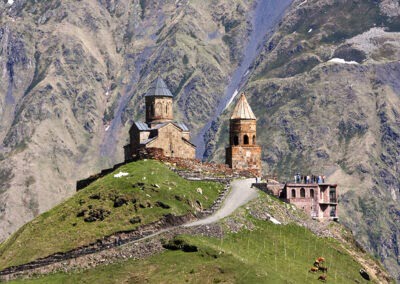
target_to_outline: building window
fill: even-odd
[[[254,146],[256,143],[256,137],[254,134],[252,140],[253,140],[252,143]]]
[[[336,193],[336,189],[334,187],[330,187],[329,195],[330,199],[331,204],[332,203],[336,203],[337,202]]]
[[[300,189],[300,194],[301,198],[305,198],[305,189],[303,188]]]
[[[156,110],[157,116],[162,115],[162,107],[161,103],[157,103],[156,106]]]
[[[248,135],[244,135],[244,144],[247,145],[249,144],[249,139]]]
[[[296,193],[295,189],[292,189],[292,198],[296,198]]]
[[[314,198],[314,189],[311,189],[310,192],[310,197],[313,198]]]
[[[336,206],[331,206],[330,215],[330,217],[336,217]]]
[[[168,103],[165,107],[165,113],[168,114]]]
[[[238,145],[239,144],[239,140],[238,136],[235,135],[234,138],[234,145]]]

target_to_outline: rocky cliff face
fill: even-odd
[[[227,110],[219,118],[214,115],[220,103],[224,102],[235,73],[246,60],[244,54],[254,30],[261,31],[249,63],[234,81],[238,87],[247,91],[250,103],[259,119],[258,140],[263,147],[263,159],[266,173],[278,173],[284,180],[297,171],[324,173],[343,190],[341,213],[342,221],[351,227],[359,241],[380,257],[394,275],[398,277],[400,226],[399,161],[400,125],[399,102],[400,84],[400,9],[398,1],[294,0],[283,19],[272,12],[278,23],[266,31],[253,26],[256,2],[249,0],[171,1],[136,0],[42,1],[0,1],[0,138],[2,142],[0,161],[0,238],[4,238],[40,212],[47,210],[74,192],[75,181],[121,160],[131,120],[141,118],[144,104],[143,97],[150,82],[160,73],[174,94],[176,118],[189,124],[196,136],[208,123],[210,130],[206,133],[206,158],[221,162],[227,140]]]
[[[268,40],[253,67],[246,88],[250,102],[258,119],[258,141],[263,147],[264,168],[268,174],[277,174],[283,180],[290,180],[295,172],[310,173],[321,173],[329,176],[329,181],[338,183],[341,191],[341,221],[352,229],[358,241],[381,259],[392,273],[399,279],[399,249],[400,225],[399,221],[400,203],[398,159],[399,155],[400,61],[400,17],[391,15],[400,11],[397,1],[295,1],[275,34]],[[222,161],[223,145],[227,144],[228,110],[215,124],[214,130],[209,132],[209,137],[217,137],[207,145],[213,161]]]
[[[248,32],[252,1],[211,1],[206,3],[182,1],[37,1],[17,0],[13,1],[0,1],[0,64],[2,72],[0,78],[0,138],[2,142],[0,168],[0,239],[3,239],[33,217],[55,205],[75,192],[75,181],[122,160],[123,154],[122,147],[126,142],[129,127],[133,118],[142,118],[143,96],[149,84],[158,74],[162,75],[175,95],[175,108],[177,118],[188,123],[195,133],[210,116],[223,93],[228,76],[239,62]]]
[[[0,79],[0,137],[1,141],[0,172],[0,239],[4,238],[38,214],[48,209],[75,192],[75,181],[123,160],[122,147],[126,142],[132,118],[141,118],[144,104],[143,96],[149,84],[160,73],[175,95],[175,111],[177,119],[185,121],[196,132],[207,121],[224,92],[224,87],[229,75],[238,65],[248,33],[253,1],[210,1],[206,3],[182,1],[107,1],[37,1],[18,0],[14,1],[0,1],[0,64],[2,68]]]

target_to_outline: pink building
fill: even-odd
[[[302,209],[314,219],[323,220],[338,220],[338,195],[337,184],[333,184],[325,183],[325,176],[300,176],[298,173],[294,178],[294,182],[279,183],[276,178],[272,179],[266,179],[268,183],[258,183],[253,185],[267,193],[275,196],[288,203],[296,205],[296,207]]]
[[[286,183],[282,191],[280,192],[279,197],[289,203],[295,205],[299,208],[302,209],[313,218],[322,220],[327,219],[334,220],[338,220],[338,209],[337,211],[338,199],[337,184],[319,183]]]

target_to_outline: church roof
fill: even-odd
[[[144,96],[148,97],[152,96],[161,97],[173,97],[172,93],[170,91],[164,81],[159,75],[151,84],[151,85],[146,95]]]
[[[137,128],[141,131],[147,131],[151,130],[146,123],[142,122],[133,122],[135,123]]]
[[[256,119],[256,118],[252,110],[251,109],[250,105],[249,105],[245,96],[244,93],[242,93],[236,105],[232,114],[231,119]]]
[[[142,122],[135,121],[134,123],[139,131],[149,131],[162,128],[170,123],[171,123],[185,132],[189,132],[190,131],[188,127],[182,122],[171,122],[173,121],[168,122],[160,123],[156,125],[151,128],[146,123]]]

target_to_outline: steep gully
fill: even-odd
[[[110,165],[118,161],[113,161],[115,158],[115,146],[117,143],[117,139],[119,131],[122,127],[122,115],[134,94],[133,90],[135,85],[139,80],[140,76],[139,73],[141,69],[145,62],[144,58],[150,57],[155,48],[149,47],[143,50],[138,56],[138,60],[135,62],[135,68],[129,83],[127,85],[124,90],[124,94],[119,100],[118,105],[114,113],[114,118],[111,122],[106,132],[101,145],[100,146],[100,153],[101,157],[106,157],[110,159]]]
[[[216,108],[214,114],[200,131],[193,141],[197,146],[196,157],[202,159],[205,151],[205,135],[209,130],[214,122],[235,98],[239,91],[246,83],[251,70],[251,66],[258,54],[260,49],[272,34],[276,26],[282,18],[286,10],[293,0],[257,0],[254,9],[252,19],[252,30],[240,64],[233,73],[225,92],[225,94]],[[139,79],[139,72],[144,61],[138,59],[135,70],[130,82],[126,87],[123,96],[119,99],[118,106],[115,111],[113,119],[103,139],[100,149],[100,153],[102,157],[107,157],[111,162],[115,157],[115,145],[117,141],[118,133],[122,126],[121,116],[126,107],[133,96],[132,90]],[[147,48],[138,56],[142,59],[149,56],[153,52],[152,48]]]
[[[203,219],[192,222],[191,218],[179,217],[170,217],[171,221],[166,219],[158,221],[159,229],[154,232],[152,229],[147,230],[143,228],[130,232],[121,232],[127,236],[122,240],[121,236],[115,236],[107,237],[108,241],[98,241],[92,244],[85,246],[63,253],[57,253],[44,258],[39,259],[29,263],[4,269],[0,273],[0,282],[3,280],[10,280],[24,272],[31,271],[39,268],[48,266],[71,259],[75,259],[79,257],[91,254],[98,254],[102,252],[113,248],[117,246],[126,245],[152,238],[180,227],[191,227],[205,225],[217,222],[222,219],[232,214],[235,210],[259,196],[257,190],[252,188],[253,179],[246,179],[242,180],[236,180],[231,183],[231,190],[223,201],[222,206],[213,214]],[[119,240],[118,243],[114,241]]]
[[[264,43],[267,41],[272,34],[276,26],[282,18],[286,10],[293,0],[257,0],[253,13],[252,20],[252,30],[250,34],[247,46],[245,47],[243,57],[239,66],[233,73],[228,85],[225,90],[225,95],[216,108],[214,114],[194,139],[194,142],[197,146],[196,158],[203,159],[206,150],[205,145],[207,141],[205,141],[205,135],[209,130],[213,124],[234,99],[239,92],[245,85],[251,71],[252,65]]]

